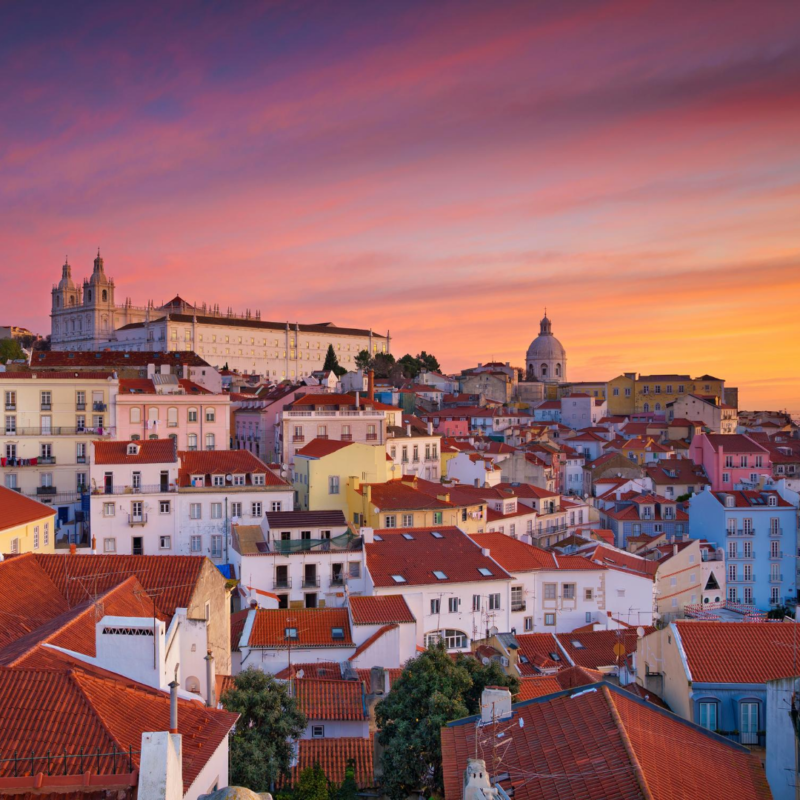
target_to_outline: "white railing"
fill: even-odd
[[[374,411],[370,410],[360,411],[294,411],[282,412],[287,416],[292,418],[307,417],[305,418],[318,417],[365,417],[382,419],[386,415],[381,411]]]

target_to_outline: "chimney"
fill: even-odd
[[[173,680],[169,685],[170,691],[170,723],[169,733],[174,734],[178,733],[178,701],[177,691],[179,684],[177,680]]]
[[[428,435],[433,435],[433,423],[432,421],[428,421],[427,425],[427,429]]]
[[[374,402],[374,371],[371,367],[367,372],[368,386],[368,399]]]
[[[91,551],[93,555],[97,555],[96,537],[93,536],[91,541],[92,549]]]
[[[359,533],[362,538],[363,544],[368,544],[374,542],[374,529],[371,527],[362,527],[359,529]]]
[[[673,555],[677,555],[678,553],[678,546],[676,542],[674,545],[673,543]]]
[[[411,437],[411,423],[407,423],[406,426],[406,435],[409,437]]]
[[[491,797],[496,797],[498,793],[496,789],[491,786],[490,780],[485,761],[481,759],[473,758],[469,758],[464,777],[464,781],[463,800],[485,800]]]
[[[69,547],[69,551],[71,555],[75,555],[76,553],[77,548],[75,543],[71,543]]]
[[[205,658],[206,664],[207,694],[207,707],[212,708],[216,707],[215,686],[215,680],[214,657],[211,650],[208,650]]]
[[[357,390],[355,393],[355,408],[358,409],[360,408],[360,394]]]
[[[495,686],[487,686],[483,691],[481,695],[481,719],[483,724],[490,724],[494,722],[510,718],[512,714],[511,701],[511,694],[508,688]]]

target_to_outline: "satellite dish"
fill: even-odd
[[[642,638],[645,634],[645,630],[643,626],[638,626],[636,630],[638,638]]]
[[[232,483],[233,476],[231,475],[233,474],[227,474],[226,476],[226,480],[228,483]]]
[[[496,626],[492,626],[489,630],[490,636],[495,636],[498,634],[499,630]]]
[[[298,678],[302,679],[304,676],[304,671],[305,670],[301,669],[297,671],[296,676]]]

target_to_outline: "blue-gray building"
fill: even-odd
[[[721,491],[713,491],[707,488],[689,500],[689,530],[691,538],[703,538],[724,551],[726,568],[727,601],[753,605],[762,610],[797,601],[797,553],[798,539],[797,508],[790,500],[795,493],[784,491],[787,499],[774,489]]]

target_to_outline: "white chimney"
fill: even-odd
[[[371,527],[362,527],[358,530],[364,544],[374,543],[374,529]]]
[[[481,759],[470,758],[465,772],[463,800],[483,800],[497,795],[497,790],[491,786],[485,762]]]
[[[411,437],[411,423],[407,423],[406,428],[406,435],[409,437]]]
[[[205,658],[206,664],[207,696],[207,707],[212,708],[216,707],[215,687],[215,680],[214,657],[211,650],[209,649]]]
[[[183,800],[182,757],[182,735],[161,731],[159,732],[146,732],[142,733],[139,773],[138,797],[142,800]]]
[[[510,718],[512,713],[511,706],[511,694],[509,688],[493,686],[495,687],[486,687],[483,691],[481,697],[481,719],[484,724],[490,724],[494,722]]]
[[[428,421],[427,426],[428,435],[433,435],[433,423],[432,421]]]

